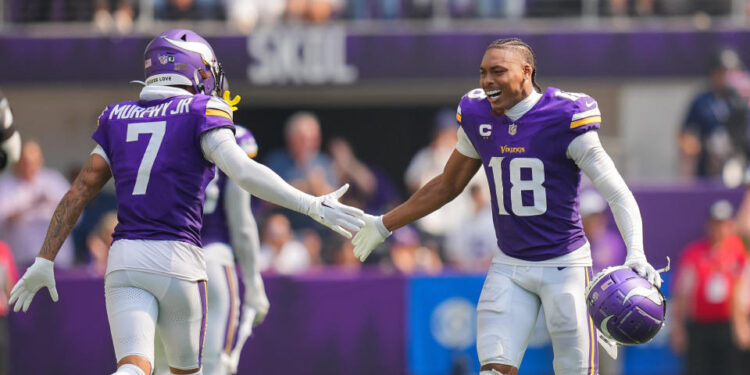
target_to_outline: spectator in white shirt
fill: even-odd
[[[61,173],[53,169],[45,168],[43,154],[40,145],[33,141],[28,141],[23,144],[20,159],[14,167],[13,174],[7,174],[0,176],[0,238],[7,242],[12,251],[20,270],[23,270],[33,262],[43,243],[50,220],[58,203],[70,187],[69,183]],[[71,266],[73,261],[73,251],[72,242],[69,237],[65,242],[56,260],[56,265]]]

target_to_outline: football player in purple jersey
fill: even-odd
[[[470,91],[460,101],[456,117],[460,125],[456,148],[442,172],[401,205],[382,216],[365,215],[366,226],[354,237],[355,255],[362,260],[394,230],[435,211],[462,191],[475,173],[483,166],[490,186],[494,222],[499,250],[494,257],[477,306],[477,346],[482,375],[516,374],[539,311],[543,307],[554,351],[553,367],[557,375],[593,375],[597,373],[597,335],[585,305],[585,287],[590,280],[592,263],[589,245],[584,235],[578,206],[581,171],[585,173],[609,203],[627,248],[625,264],[657,286],[661,283],[660,276],[647,261],[643,250],[641,217],[636,201],[601,144],[596,130],[600,127],[601,115],[596,101],[586,94],[565,92],[551,87],[542,92],[535,80],[535,59],[531,48],[520,39],[499,39],[486,48],[479,71],[481,88]]]
[[[226,375],[236,373],[242,347],[254,328],[264,320],[270,306],[257,264],[260,243],[257,224],[250,208],[250,194],[219,170],[207,188],[204,209],[204,223],[201,233],[203,241],[209,279],[214,281],[209,283],[208,328],[205,350],[205,375]],[[251,132],[240,126],[236,126],[236,141],[249,157],[256,157],[259,146]],[[241,268],[244,288],[243,302],[241,308],[234,257]]]
[[[19,134],[13,125],[13,115],[7,100],[0,91],[0,173],[11,167],[20,157],[22,142]]]
[[[242,348],[253,328],[264,320],[270,306],[256,262],[260,245],[257,223],[250,209],[251,195],[218,169],[215,176],[206,188],[201,235],[208,279],[207,288],[207,325],[203,361],[203,375],[226,375],[236,373]],[[253,134],[242,126],[235,125],[237,142],[250,158],[256,157],[258,146]],[[161,338],[157,335],[154,375],[168,375],[169,371],[164,356],[164,350]],[[235,259],[241,268],[244,288],[243,302],[241,307]]]
[[[109,254],[105,282],[106,307],[118,366],[117,375],[146,375],[152,372],[154,357],[154,339],[157,328],[165,346],[165,355],[172,374],[200,374],[206,323],[206,266],[201,245],[201,227],[206,185],[215,177],[214,163],[241,187],[260,198],[305,214],[348,238],[363,225],[360,210],[343,205],[337,200],[346,192],[347,186],[327,195],[315,197],[295,189],[269,169],[250,159],[235,139],[232,109],[222,98],[223,72],[210,45],[200,36],[190,30],[170,30],[159,35],[148,44],[145,53],[145,84],[138,101],[128,101],[108,106],[99,117],[97,129],[92,136],[97,144],[70,190],[58,205],[38,257],[11,292],[10,302],[15,311],[28,309],[36,292],[46,286],[53,300],[58,300],[53,271],[53,260],[86,205],[110,178],[114,177],[118,206],[118,220]]]

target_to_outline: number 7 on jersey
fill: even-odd
[[[146,194],[152,168],[157,155],[162,143],[165,134],[166,126],[166,121],[158,121],[154,122],[130,123],[127,129],[126,142],[136,142],[141,134],[151,134],[149,141],[139,167],[137,176],[132,195],[142,195]]]

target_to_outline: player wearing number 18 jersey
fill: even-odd
[[[483,165],[490,186],[494,223],[499,249],[489,270],[477,308],[477,346],[482,375],[516,374],[540,309],[544,310],[554,352],[553,367],[557,375],[597,375],[597,347],[596,330],[587,314],[584,291],[591,276],[591,253],[582,228],[578,206],[581,171],[587,174],[609,203],[628,249],[626,264],[654,283],[660,284],[659,274],[648,264],[643,251],[641,217],[635,200],[600,143],[596,131],[600,127],[601,114],[596,101],[585,94],[569,93],[553,88],[541,91],[535,83],[535,59],[530,47],[518,39],[501,39],[492,43],[485,52],[480,68],[480,88],[467,93],[458,105],[457,118],[460,125],[457,145],[443,172],[418,191],[405,203],[383,216],[365,216],[366,226],[354,237],[355,255],[362,259],[393,230],[436,210],[463,190],[476,171]]]
[[[106,307],[118,366],[116,375],[144,375],[152,373],[154,358],[154,339],[157,328],[165,345],[165,356],[172,374],[201,374],[202,351],[206,324],[206,267],[201,246],[201,230],[205,188],[214,175],[214,164],[244,189],[265,200],[310,215],[314,219],[345,236],[362,225],[359,210],[338,203],[346,187],[325,196],[313,197],[292,187],[269,169],[251,160],[235,141],[231,107],[220,98],[223,92],[223,72],[209,44],[200,36],[190,30],[170,30],[158,36],[146,47],[145,60],[146,82],[139,99],[108,106],[101,115],[93,137],[97,144],[79,175],[56,209],[43,245],[36,260],[11,292],[10,303],[26,311],[39,288],[47,287],[55,302],[57,298],[52,264],[59,249],[86,205],[110,178],[114,176],[118,205],[118,220],[109,254],[105,282]]]

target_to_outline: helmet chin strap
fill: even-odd
[[[217,62],[215,65],[211,67],[212,73],[214,74],[215,82],[215,92],[216,96],[221,97],[224,90],[224,85],[225,75],[222,64]]]

